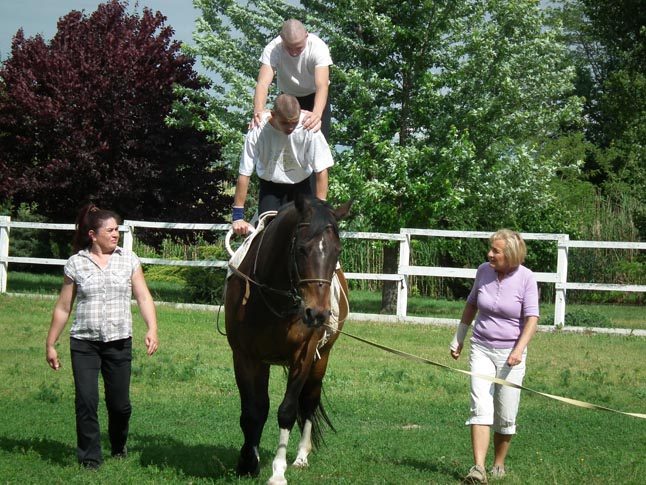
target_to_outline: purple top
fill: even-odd
[[[524,327],[525,318],[529,316],[539,317],[538,289],[536,280],[532,271],[521,265],[506,275],[503,279],[499,281],[497,272],[487,263],[483,263],[477,270],[475,281],[472,289],[467,299],[467,303],[477,307],[478,311],[474,324],[472,341],[494,348],[512,348],[521,334]]]

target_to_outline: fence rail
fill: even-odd
[[[394,316],[373,315],[374,318],[400,321],[413,320],[417,322],[424,321],[425,317],[411,317],[407,316],[408,282],[410,276],[444,277],[474,279],[477,268],[455,268],[411,265],[411,238],[416,237],[473,239],[488,239],[491,233],[478,231],[453,231],[407,228],[401,228],[399,234],[368,232],[341,232],[341,238],[399,242],[399,255],[397,272],[392,274],[370,273],[344,273],[348,280],[397,281],[397,310]],[[564,325],[567,290],[646,292],[646,285],[579,282],[567,282],[568,248],[646,250],[646,243],[636,242],[589,241],[571,241],[568,234],[522,233],[524,240],[556,241],[557,266],[555,272],[535,272],[537,281],[555,284],[554,325],[560,327]],[[9,256],[10,229],[74,230],[74,224],[41,223],[12,221],[9,216],[0,216],[0,293],[6,293],[8,269],[9,263],[25,263],[63,266],[67,260],[61,259]],[[125,220],[119,229],[123,234],[123,248],[133,249],[135,228],[151,228],[171,230],[213,231],[226,233],[231,227],[227,224],[177,223]],[[143,264],[202,267],[226,268],[228,261],[214,260],[188,261],[151,258],[140,258]],[[433,323],[439,320],[454,321],[448,319],[429,318]]]

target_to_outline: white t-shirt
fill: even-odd
[[[276,73],[277,84],[280,91],[298,97],[309,95],[316,91],[314,73],[316,67],[333,65],[333,63],[328,46],[316,35],[308,33],[305,49],[298,57],[293,57],[282,47],[282,38],[279,36],[272,40],[265,48],[260,59],[262,64],[270,65]]]
[[[305,114],[301,113],[300,122],[289,136],[272,126],[268,121],[271,115],[268,111],[263,115],[260,125],[250,130],[246,136],[239,169],[241,175],[251,176],[255,168],[257,174],[261,179],[275,183],[290,184],[298,183],[310,176],[312,172],[320,172],[334,165],[329,145],[320,131],[314,132],[303,128],[302,123]]]

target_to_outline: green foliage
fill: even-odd
[[[593,147],[588,153],[584,169],[586,176],[612,200],[627,198],[632,200],[630,212],[641,238],[646,234],[646,197],[642,188],[646,183],[646,150],[642,141],[646,138],[646,60],[646,32],[644,28],[646,18],[642,4],[631,0],[568,0],[559,4],[558,17],[564,22],[573,65],[577,66],[576,92],[586,98],[585,115],[589,122],[585,130],[586,139]]]
[[[361,6],[329,9],[329,2],[304,2],[322,18],[319,24],[329,38],[336,66],[331,89],[341,91],[335,110],[338,121],[338,143],[349,147],[339,155],[343,169],[332,175],[332,192],[340,198],[357,197],[358,227],[392,231],[400,227],[432,227],[494,230],[504,225],[529,231],[561,230],[564,212],[548,187],[556,169],[565,165],[559,153],[546,152],[547,143],[560,133],[560,125],[577,124],[579,99],[568,97],[573,73],[565,63],[564,49],[551,32],[543,29],[543,20],[535,2],[485,2],[471,8],[464,2],[402,4],[378,0]]]
[[[52,258],[65,259],[71,254],[71,232],[51,231],[39,229],[17,228],[12,228],[10,235],[9,255],[20,257]],[[40,213],[38,204],[34,202],[30,203],[20,203],[16,208],[10,200],[5,202],[3,212],[11,217],[12,221],[27,222],[50,222]],[[20,264],[20,270],[41,273],[52,271],[45,265]]]
[[[146,265],[145,270],[145,274],[147,281],[171,283],[183,285],[185,283],[187,268],[179,266]]]
[[[148,282],[176,284],[181,286],[187,302],[209,304],[218,304],[222,302],[225,273],[222,269],[213,268],[147,265],[146,270],[146,277]],[[213,244],[206,242],[202,235],[197,235],[190,243],[177,238],[167,237],[162,240],[159,250],[147,245],[136,238],[133,246],[136,253],[141,257],[195,261],[200,260],[212,260],[227,261],[229,257],[228,253],[221,241]]]
[[[14,256],[35,257],[51,257],[52,253],[48,236],[49,232],[37,229],[30,229],[18,228],[11,231],[10,255]],[[14,220],[22,222],[46,222],[46,218],[38,214],[38,203],[33,203],[29,204],[25,203],[21,203],[15,210],[9,210],[8,213]]]
[[[565,326],[582,327],[592,327],[607,328],[612,327],[611,321],[604,315],[596,311],[583,309],[575,309],[577,310],[566,311],[564,322]]]
[[[219,146],[193,127],[167,126],[166,119],[176,98],[173,89],[174,84],[199,91],[208,89],[209,84],[193,70],[195,60],[180,52],[180,43],[172,40],[173,29],[165,24],[166,17],[147,8],[140,14],[128,14],[125,0],[111,0],[100,4],[90,13],[75,10],[60,18],[54,38],[46,41],[41,35],[26,39],[21,28],[13,38],[11,54],[0,66],[1,85],[0,98],[0,197],[20,202],[38,202],[40,212],[56,222],[72,222],[77,209],[90,200],[115,211],[125,218],[158,220],[161,214],[171,219],[189,216],[194,222],[220,220],[230,204],[230,196],[223,193],[223,170],[213,167],[219,158]]]
[[[547,26],[536,1],[490,1],[475,5],[466,1],[445,3],[372,0],[364,2],[303,1],[304,9],[282,2],[251,1],[243,6],[227,0],[195,0],[204,15],[198,21],[195,47],[188,50],[223,79],[212,99],[213,110],[207,115],[196,110],[191,122],[221,134],[229,162],[237,161],[252,105],[252,93],[262,48],[278,31],[284,18],[301,18],[307,27],[329,43],[335,64],[332,70],[331,98],[335,119],[331,135],[338,167],[331,174],[331,198],[338,200],[356,199],[351,229],[390,231],[403,227],[433,227],[495,230],[503,226],[538,232],[562,231],[568,216],[549,186],[556,172],[572,163],[554,141],[565,135],[561,127],[577,126],[580,100],[569,95],[574,71],[566,64],[565,49]],[[177,118],[191,119],[185,110]]]
[[[625,197],[615,202],[602,195],[590,183],[585,183],[583,191],[575,190],[569,195],[577,226],[573,239],[608,241],[639,241],[638,231],[633,219],[636,210],[634,198]],[[644,267],[646,255],[643,251],[624,249],[607,249],[573,248],[568,252],[568,280],[575,282],[630,284],[640,285],[646,283],[646,275]],[[644,293],[610,292],[572,292],[568,294],[568,300],[576,302],[624,302],[639,303],[644,301]]]
[[[349,230],[395,232],[401,227],[491,230],[506,227],[527,232],[568,232],[569,214],[551,184],[559,172],[576,171],[583,161],[572,158],[572,148],[560,141],[580,126],[581,99],[572,95],[574,70],[568,62],[566,46],[559,41],[559,25],[549,25],[537,1],[528,0],[472,2],[465,0],[451,2],[372,0],[363,2],[302,0],[303,8],[283,2],[249,1],[244,6],[229,0],[195,0],[195,5],[202,10],[195,37],[196,47],[188,50],[224,80],[213,95],[211,114],[195,109],[192,119],[185,109],[176,118],[222,135],[225,159],[235,166],[252,106],[252,94],[262,48],[278,31],[283,20],[290,17],[300,18],[309,30],[320,35],[329,44],[334,62],[331,72],[330,98],[335,122],[331,128],[331,144],[336,150],[336,166],[330,175],[330,200],[355,200]],[[463,266],[467,263],[460,252],[441,255],[452,266]],[[393,284],[385,284],[384,309],[388,309]],[[384,264],[389,265],[391,250],[385,246]],[[455,288],[451,291],[460,295],[465,289]]]
[[[189,293],[191,300],[197,303],[214,304],[221,304],[223,301],[223,296],[226,273],[224,270],[213,268],[198,268],[190,267],[187,272],[185,285]]]

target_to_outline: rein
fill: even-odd
[[[297,233],[299,229],[310,226],[310,222],[303,222],[298,224],[292,238],[290,246],[289,257],[292,267],[288,268],[288,272],[290,283],[290,289],[286,290],[274,288],[266,284],[260,282],[252,278],[230,264],[229,267],[232,272],[239,277],[245,280],[246,284],[245,292],[242,303],[244,307],[247,303],[251,290],[250,285],[254,285],[259,289],[259,293],[266,307],[277,317],[283,318],[291,314],[297,313],[302,301],[297,289],[303,285],[316,283],[320,285],[326,284],[331,285],[331,279],[313,278],[301,278],[295,256],[295,245]],[[283,312],[278,312],[267,299],[264,291],[291,299],[292,306]],[[254,260],[253,272],[254,278],[257,273],[259,256],[266,232],[266,229],[262,232]],[[296,283],[295,285],[292,276],[293,272],[296,277]]]

